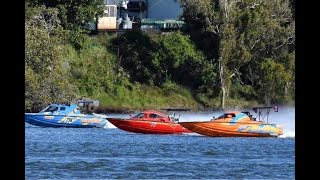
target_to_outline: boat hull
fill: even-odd
[[[180,124],[167,122],[160,122],[141,120],[129,120],[114,118],[107,118],[109,122],[110,122],[118,128],[125,131],[137,133],[150,134],[173,134],[192,133],[189,130],[181,126]]]
[[[282,134],[282,128],[278,127],[274,124],[266,124],[257,122],[253,123],[244,123],[238,122],[240,123],[218,122],[212,122],[208,121],[210,122],[179,122],[179,124],[193,132],[204,135],[214,137],[276,137]]]
[[[26,122],[32,125],[44,127],[60,127],[81,128],[102,128],[106,126],[107,122],[108,121],[104,118],[98,117],[91,115],[49,115],[34,113],[25,113],[25,122]]]

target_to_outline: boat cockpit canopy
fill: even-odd
[[[65,113],[73,112],[75,114],[80,113],[79,110],[78,106],[75,104],[65,105],[67,104],[52,104],[48,106],[39,112],[46,113],[50,112],[52,113],[56,112]]]
[[[164,118],[164,117],[158,114],[154,113],[148,113],[150,114],[146,113],[139,113],[131,117],[134,118],[153,118],[151,119],[156,118]]]
[[[49,106],[42,111],[43,112],[54,112],[59,110],[59,107],[54,105],[51,105]]]
[[[226,113],[222,115],[217,118],[217,119],[226,118],[232,118],[236,116],[236,114],[234,113]]]
[[[131,117],[134,118],[145,118],[146,116],[146,114],[144,113],[139,113]]]

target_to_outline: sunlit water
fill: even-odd
[[[294,179],[295,155],[295,141],[294,108],[282,108],[276,113],[270,113],[269,122],[282,125],[284,129],[283,138],[213,138],[196,134],[186,135],[149,135],[129,133],[115,128],[97,129],[47,128],[36,127],[26,124],[26,144],[25,159],[26,179],[142,179]],[[221,113],[203,112],[201,113],[185,113],[181,115],[181,121],[205,121]],[[130,117],[127,115],[108,115],[114,117]]]

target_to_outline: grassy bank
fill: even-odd
[[[95,112],[102,113],[120,113],[134,111],[140,111],[146,109],[150,109],[159,110],[162,108],[186,108],[192,111],[203,111],[220,110],[220,98],[213,98],[203,97],[200,102],[194,95],[193,96],[191,91],[177,85],[173,85],[172,87],[160,88],[155,86],[151,87],[143,85],[138,85],[134,88],[127,89],[121,86],[116,88],[116,92],[113,94],[102,93],[92,97],[92,98],[100,100],[100,106],[97,108],[95,108]],[[249,101],[242,99],[229,99],[226,101],[227,109],[234,109],[249,108],[260,105],[254,101]]]
[[[175,107],[184,108],[198,109],[200,104],[193,99],[191,92],[178,86],[161,88],[154,86],[153,87],[137,84],[134,87],[128,88],[121,86],[116,87],[114,92],[112,94],[102,93],[93,97],[100,100],[100,104],[99,111],[104,112],[122,112],[134,110],[152,109],[169,108]]]

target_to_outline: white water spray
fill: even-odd
[[[119,118],[126,119],[130,118],[129,114],[107,114],[106,117],[109,118]],[[111,129],[118,128],[111,123],[112,122],[107,121],[107,124],[103,127],[107,129]]]
[[[274,113],[270,113],[270,117],[271,121],[268,122],[273,123],[274,123],[279,125],[283,127],[283,132],[284,134],[280,136],[280,138],[295,137],[295,107],[279,107],[279,111]]]

